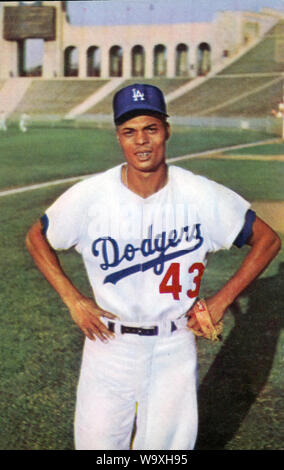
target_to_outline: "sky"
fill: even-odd
[[[68,11],[71,23],[75,25],[98,25],[121,24],[140,24],[177,23],[187,21],[211,21],[217,11],[228,10],[234,10],[259,11],[264,7],[274,8],[284,12],[284,0],[99,0],[79,1],[68,1]]]

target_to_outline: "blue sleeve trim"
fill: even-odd
[[[39,219],[41,220],[42,228],[42,232],[45,237],[48,229],[49,223],[49,221],[48,216],[45,214]]]
[[[245,218],[245,222],[243,227],[241,231],[237,237],[234,242],[234,245],[240,248],[244,245],[245,245],[252,233],[252,230],[253,224],[256,218],[256,214],[253,210],[249,209],[246,214]]]

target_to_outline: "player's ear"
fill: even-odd
[[[120,138],[118,130],[118,127],[116,127],[116,136],[117,140],[119,143],[120,145]]]

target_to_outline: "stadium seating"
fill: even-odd
[[[123,86],[126,86],[136,82],[137,83],[151,83],[152,85],[156,85],[160,87],[163,91],[165,95],[166,95],[180,86],[189,81],[189,79],[182,78],[170,79],[153,78],[153,79],[134,78],[130,80],[126,80],[123,84]],[[89,109],[85,114],[109,114],[112,107],[112,101],[115,91],[109,95],[103,100],[95,106]]]
[[[73,108],[80,103],[106,83],[104,80],[82,80],[74,79],[38,80],[34,79],[32,83],[24,97],[16,109],[15,113],[21,113],[25,112],[31,115],[56,115],[63,116]]]
[[[169,108],[170,114],[178,116],[239,117],[256,118],[269,116],[283,99],[284,64],[283,43],[284,21],[280,21],[277,25],[272,28],[256,46],[231,65],[210,79],[205,78],[203,83],[170,103]]]
[[[186,116],[190,115],[197,116],[216,116],[229,114],[230,115],[235,115],[251,114],[252,106],[248,107],[248,100],[254,100],[253,96],[258,89],[269,87],[269,83],[275,81],[275,77],[251,76],[229,76],[221,76],[211,79],[169,104],[169,111],[171,115]],[[279,87],[271,85],[272,89],[270,93],[266,90],[265,94],[270,101],[271,93],[275,95],[274,90],[279,98]],[[261,100],[262,105],[258,107],[258,113],[261,112],[261,107],[263,107],[263,115],[267,112],[266,102],[269,102],[265,98]],[[239,114],[236,111],[237,109],[236,105],[239,101]],[[240,99],[243,94],[244,98]],[[232,109],[236,110],[233,113]]]
[[[249,73],[280,73],[284,71],[283,41],[284,29],[284,21],[279,21],[277,25],[272,28],[264,37],[262,41],[254,48],[234,64],[223,71],[222,70],[222,75],[226,74]]]
[[[229,66],[215,75],[199,78],[199,84],[179,97],[170,101],[168,107],[170,115],[174,116],[227,117],[265,117],[271,114],[272,109],[277,108],[278,104],[283,98],[284,49],[283,45],[284,29],[284,21],[279,21],[263,38],[258,44]],[[35,78],[16,110],[17,114],[26,112],[32,115],[52,115],[60,119],[109,81],[100,79],[90,79],[67,78],[47,80]],[[189,78],[155,78],[151,79],[133,78],[123,82],[123,86],[136,82],[151,83],[160,87],[166,96],[178,88],[189,82]],[[84,112],[82,116],[93,118],[97,115],[107,115],[111,114],[113,96],[116,91],[113,91],[98,103]]]

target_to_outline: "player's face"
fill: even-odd
[[[166,142],[169,137],[169,125],[157,118],[152,116],[142,115],[129,120],[124,123],[117,128],[117,134],[118,140],[122,148],[125,158],[129,165],[140,171],[156,171],[160,166],[165,164]]]

